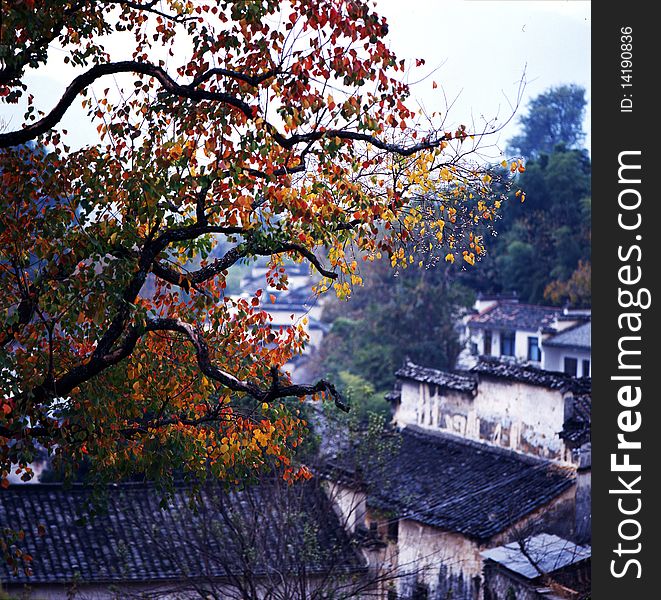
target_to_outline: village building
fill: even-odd
[[[579,545],[590,541],[590,380],[494,360],[482,361],[468,371],[446,372],[406,362],[397,373],[398,387],[392,394],[395,445],[361,463],[344,450],[327,459],[325,494],[320,497],[318,487],[309,489],[285,549],[275,550],[279,564],[284,564],[291,551],[301,559],[312,581],[326,581],[329,577],[362,583],[360,598],[409,599],[500,600],[505,585],[551,600],[540,578],[516,579],[515,571],[486,553],[513,544],[529,543],[542,533]],[[224,496],[202,491],[202,511],[191,513],[187,489],[178,487],[167,511],[160,510],[158,493],[147,485],[131,484],[117,487],[108,497],[107,511],[83,525],[75,523],[85,508],[87,493],[84,487],[37,484],[11,487],[0,495],[0,522],[27,523],[24,549],[35,557],[30,577],[21,571],[14,576],[6,564],[0,578],[10,593],[29,587],[37,598],[66,598],[73,588],[91,598],[109,598],[109,588],[132,594],[156,593],[165,598],[190,598],[200,590],[190,590],[191,579],[227,592],[245,567],[219,514],[218,497],[225,497],[225,507],[253,522],[283,519],[269,492],[258,486]],[[277,547],[283,532],[271,532],[267,548]],[[308,555],[296,545],[304,541],[308,552],[313,530],[315,550]],[[46,526],[43,538],[35,533],[37,523]],[[190,551],[201,534],[201,552]],[[266,583],[270,580],[266,572],[253,574]]]
[[[475,440],[544,458],[573,463],[578,459],[573,455],[575,444],[570,447],[559,435],[573,414],[575,396],[589,398],[591,387],[590,378],[577,378],[524,365],[511,364],[492,359],[481,361],[468,371],[448,372],[416,365],[408,361],[396,374],[398,381],[396,393],[390,395],[394,413],[393,422],[399,426],[416,425],[430,431],[441,431],[467,439]]]
[[[401,444],[395,454],[385,459],[383,468],[362,469],[362,486],[354,486],[352,477],[335,477],[335,488],[342,486],[346,502],[335,507],[341,515],[344,507],[353,507],[353,527],[376,532],[386,545],[380,551],[378,562],[401,573],[390,598],[425,597],[429,599],[479,600],[484,597],[482,551],[540,531],[552,531],[565,538],[573,533],[576,474],[572,467],[438,432],[432,433],[411,424],[400,431]],[[332,466],[347,474],[342,456]]]
[[[561,371],[568,374],[580,377],[591,377],[591,322],[575,324],[567,329],[555,335],[549,337],[542,342],[542,368],[552,371]]]
[[[477,363],[480,357],[497,358],[504,362],[523,363],[546,370],[563,372],[572,376],[585,377],[590,376],[591,330],[590,323],[590,310],[573,310],[554,307],[519,303],[516,297],[481,297],[474,303],[473,312],[465,317],[463,334],[465,349],[460,356],[458,367],[467,369]]]
[[[483,552],[545,532],[577,544],[590,541],[590,426],[591,380],[493,359],[483,360],[468,371],[446,372],[406,362],[397,373],[397,387],[389,396],[393,406],[393,421],[401,437],[401,448],[385,460],[381,469],[359,466],[364,487],[352,485],[349,477],[336,477],[336,485],[344,486],[345,497],[362,493],[363,513],[354,517],[354,525],[378,531],[386,544],[385,558],[404,570],[411,565],[411,577],[399,580],[395,597],[445,599],[449,593],[454,600],[486,600]],[[338,455],[335,465],[342,465],[342,457]]]
[[[484,560],[485,600],[561,600],[584,597],[590,592],[590,582],[591,548],[587,546],[579,546],[567,540],[551,534],[539,534],[522,541],[518,541],[482,552]]]
[[[240,282],[241,293],[237,297],[249,299],[258,290],[263,290],[261,309],[268,313],[270,325],[275,329],[301,325],[309,338],[302,354],[294,357],[285,367],[295,382],[305,381],[308,377],[307,367],[310,356],[318,349],[324,337],[331,327],[321,319],[323,308],[319,296],[313,293],[312,288],[319,278],[311,270],[307,263],[286,263],[281,267],[287,279],[287,289],[281,289],[277,286],[269,286],[266,277],[268,269],[264,259],[255,262],[250,271]]]

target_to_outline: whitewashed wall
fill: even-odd
[[[465,438],[481,441],[541,457],[571,462],[571,456],[558,434],[563,428],[565,413],[565,399],[560,391],[504,379],[481,378],[474,399],[471,393],[439,389],[435,385],[408,380],[402,382],[401,399],[394,416],[395,423],[401,426],[416,425],[431,430],[438,430]]]

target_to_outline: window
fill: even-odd
[[[398,519],[391,518],[388,522],[387,536],[389,540],[394,541],[392,542],[397,542],[398,538],[398,526],[399,522]]]
[[[501,350],[501,356],[515,356],[515,332],[501,332],[500,336]]]
[[[590,375],[590,361],[589,359],[586,359],[582,360],[582,376],[585,377],[589,377]]]
[[[416,583],[414,587],[412,595],[410,600],[428,600],[429,596],[429,589],[427,585],[422,583]]]
[[[564,359],[564,373],[573,376],[577,376],[577,370],[578,362],[576,358],[566,357]]]
[[[538,342],[538,338],[535,336],[528,336],[528,360],[537,362],[541,362],[541,353]]]
[[[492,332],[490,331],[484,331],[484,355],[491,355],[492,349]]]

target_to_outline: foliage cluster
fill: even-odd
[[[298,400],[324,396],[345,407],[330,380],[295,385],[281,367],[307,342],[303,327],[274,328],[265,309],[267,285],[285,289],[284,257],[309,262],[323,277],[316,292],[331,290],[344,299],[363,279],[357,257],[386,258],[395,269],[416,261],[407,249],[417,240],[430,258],[472,266],[486,251],[481,232],[493,224],[506,193],[495,174],[470,159],[484,134],[450,122],[446,115],[421,115],[410,101],[406,75],[425,61],[399,61],[386,42],[388,23],[364,0],[295,0],[291,2],[230,0],[12,0],[2,22],[0,101],[28,103],[24,121],[18,129],[0,132],[0,379],[0,481],[6,486],[11,468],[26,480],[33,478],[30,463],[43,448],[72,473],[84,459],[91,477],[104,482],[136,474],[168,484],[176,470],[194,482],[210,477],[237,483],[276,463],[287,482],[310,474],[291,460],[308,427]],[[58,44],[76,73],[48,113],[39,112],[25,76],[28,68],[47,69],[53,63],[49,45]],[[270,261],[263,288],[249,298],[232,299],[226,292],[231,271],[262,256]],[[80,102],[99,132],[99,143],[75,150],[59,122],[73,102]]]

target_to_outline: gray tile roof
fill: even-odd
[[[407,518],[448,531],[457,532],[479,540],[487,540],[506,529],[531,512],[547,504],[575,483],[575,473],[572,468],[498,448],[440,433],[426,431],[413,426],[408,426],[401,430],[401,444],[393,454],[383,458],[384,466],[377,469],[363,468],[362,475],[367,484],[369,505],[375,508],[393,512],[401,518]],[[350,469],[340,456],[335,462],[346,474]]]
[[[480,361],[469,371],[480,376],[505,379],[558,390],[562,392],[570,392],[583,395],[591,393],[591,377],[576,378],[564,373],[544,370],[530,366],[502,362],[496,358],[480,357]]]
[[[231,572],[243,573],[241,537],[232,533],[237,521],[244,527],[254,524],[254,530],[281,571],[285,574],[289,565],[302,559],[309,573],[326,572],[332,568],[335,573],[362,570],[362,562],[346,535],[326,497],[319,487],[308,481],[284,491],[295,495],[288,499],[265,484],[229,493],[218,485],[202,488],[197,512],[190,507],[190,488],[178,485],[167,509],[159,507],[161,496],[152,486],[138,484],[125,484],[108,488],[107,511],[83,524],[77,524],[77,519],[85,513],[90,491],[86,486],[74,485],[68,489],[59,484],[16,485],[0,492],[0,523],[25,531],[23,548],[33,556],[33,575],[28,577],[21,571],[16,577],[4,560],[0,566],[0,581],[6,584],[63,584],[75,580],[87,583],[115,583],[179,581],[188,577],[224,578]],[[292,502],[291,514],[283,514],[282,498]],[[319,550],[307,552],[311,534]],[[256,561],[252,569],[269,568],[263,561]],[[36,531],[39,524],[45,525],[46,534],[40,537]],[[289,518],[285,536],[281,525]],[[202,561],[202,555],[215,558]]]
[[[546,574],[550,574],[563,568],[591,558],[591,546],[578,546],[570,541],[551,534],[543,533],[523,541],[525,551],[539,568]],[[519,542],[514,542],[509,544],[481,552],[482,557],[500,564],[506,568],[519,574],[529,579],[535,579],[541,575],[521,549]]]
[[[560,347],[564,347],[589,350],[591,349],[591,321],[568,329],[542,342],[544,346]]]
[[[476,388],[476,382],[474,377],[468,372],[462,374],[443,371],[418,365],[408,360],[407,360],[402,368],[395,372],[395,376],[401,379],[409,379],[421,382],[433,384],[445,389],[467,392],[474,392]]]
[[[523,304],[516,302],[500,302],[478,314],[471,317],[468,321],[469,327],[474,328],[534,331],[547,327],[552,324],[554,320],[562,315],[562,308]]]

